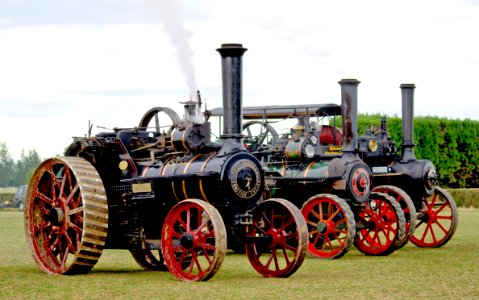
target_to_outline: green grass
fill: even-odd
[[[0,210],[0,298],[15,299],[145,299],[149,298],[164,299],[316,299],[346,298],[363,299],[438,298],[479,298],[479,209],[461,209],[459,215],[459,226],[453,239],[442,248],[434,249],[419,248],[410,244],[386,257],[368,257],[353,249],[340,259],[332,261],[320,260],[308,257],[301,268],[289,278],[264,278],[255,272],[244,255],[228,254],[220,270],[209,282],[189,283],[179,281],[167,272],[144,272],[134,261],[127,250],[105,250],[95,268],[88,275],[64,276],[56,276],[44,274],[37,268],[29,254],[24,236],[22,213],[14,210]]]

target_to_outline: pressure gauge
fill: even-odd
[[[313,146],[311,144],[307,144],[304,150],[304,152],[305,156],[309,159],[313,158],[315,154],[315,150]]]

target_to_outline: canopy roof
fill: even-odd
[[[277,118],[288,118],[304,116],[328,116],[341,115],[341,106],[337,104],[329,103],[325,104],[316,104],[294,105],[283,105],[261,106],[249,106],[243,107],[243,119],[261,119],[268,118],[266,119]],[[223,116],[223,107],[220,107],[209,110],[211,116]]]

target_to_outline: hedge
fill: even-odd
[[[479,188],[479,121],[469,120],[453,120],[445,118],[431,117],[415,117],[414,130],[415,154],[418,159],[428,159],[432,161],[439,173],[439,182],[441,186],[446,186],[450,188]],[[380,123],[381,115],[377,114],[370,115],[361,113],[358,117],[358,130],[360,135],[373,126],[379,129]],[[402,121],[400,117],[387,117],[388,125],[388,132],[398,145],[398,149],[401,149],[402,139]]]
[[[469,208],[470,207],[479,208],[479,189],[447,189],[447,190],[453,197],[458,207],[465,207]]]

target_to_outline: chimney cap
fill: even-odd
[[[337,83],[342,84],[354,84],[358,85],[360,82],[359,80],[355,79],[342,79]]]
[[[415,84],[411,83],[403,83],[405,84],[401,84],[400,87],[401,89],[405,88],[414,89],[416,87]]]

